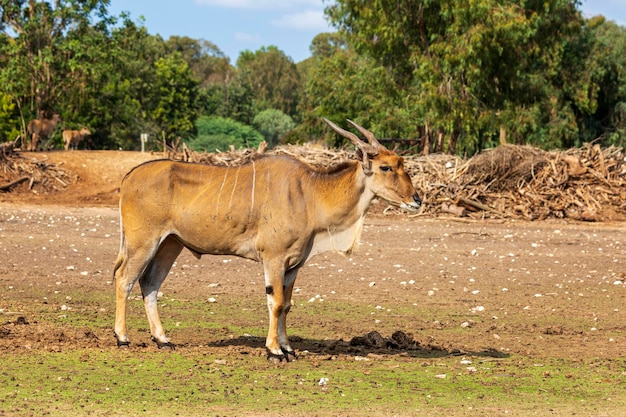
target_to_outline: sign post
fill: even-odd
[[[147,142],[148,138],[148,134],[144,133],[142,133],[141,136],[141,151],[142,153],[145,152],[145,143]]]

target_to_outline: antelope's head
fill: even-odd
[[[324,118],[323,120],[338,134],[348,139],[354,144],[357,157],[366,176],[369,189],[377,196],[392,204],[408,211],[416,212],[420,207],[422,202],[416,191],[408,174],[404,169],[404,159],[381,145],[372,133],[350,120],[347,121],[352,125],[365,137],[367,141],[363,141],[355,134],[341,128]]]

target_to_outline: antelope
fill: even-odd
[[[71,148],[76,150],[79,144],[84,138],[87,135],[91,135],[90,130],[83,126],[79,131],[77,130],[64,130],[62,134],[65,145],[65,149],[67,152]]]
[[[174,348],[164,331],[157,308],[157,294],[173,263],[185,247],[198,258],[204,254],[233,255],[262,262],[269,317],[269,326],[266,344],[268,359],[274,362],[289,361],[297,357],[287,337],[286,319],[298,270],[313,256],[327,251],[352,252],[360,236],[366,213],[376,196],[410,212],[418,211],[422,203],[403,165],[403,159],[380,144],[371,132],[348,120],[368,141],[361,140],[357,135],[323,119],[333,130],[354,144],[357,158],[329,169],[315,169],[303,162],[288,156],[262,156],[238,167],[222,167],[163,160],[147,162],[131,170],[122,181],[120,189],[121,245],[114,269],[116,292],[116,314],[114,332],[119,348],[130,345],[126,324],[127,301],[134,283],[139,281],[152,338],[159,348]]]
[[[34,119],[30,121],[27,127],[28,133],[31,134],[31,139],[29,144],[26,148],[30,151],[36,151],[38,147],[40,137],[49,138],[56,126],[61,120],[60,114],[54,114],[51,119]]]

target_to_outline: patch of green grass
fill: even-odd
[[[596,360],[588,363],[557,360],[546,363],[535,363],[527,358],[497,359],[466,358],[472,364],[462,363],[460,357],[415,360],[404,357],[376,357],[358,361],[351,357],[328,360],[310,354],[297,361],[279,366],[269,365],[262,355],[229,356],[225,359],[216,356],[209,351],[185,350],[170,352],[151,351],[79,350],[60,353],[40,353],[32,355],[0,355],[4,367],[0,373],[5,383],[0,386],[0,414],[15,415],[154,415],[158,416],[223,414],[230,415],[272,415],[281,414],[310,415],[467,415],[503,414],[508,410],[519,416],[539,411],[552,415],[570,415],[572,411],[587,415],[599,410],[623,410],[626,405],[626,376],[623,372],[625,361]]]

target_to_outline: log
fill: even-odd
[[[471,199],[460,197],[458,197],[456,201],[457,206],[458,205],[463,205],[482,211],[486,211],[496,213],[502,215],[504,215],[502,213],[497,210],[483,204],[477,201]]]
[[[22,177],[9,183],[4,185],[0,186],[0,191],[4,192],[8,191],[13,187],[29,179],[29,177]]]

